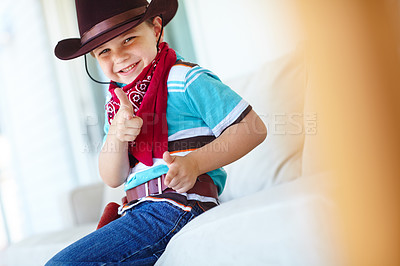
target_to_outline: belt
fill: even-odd
[[[126,191],[127,202],[130,202],[146,196],[157,195],[161,194],[165,192],[174,192],[176,191],[164,185],[164,181],[166,174],[164,174],[159,177],[151,180],[145,183],[133,188]],[[197,194],[203,196],[210,197],[218,199],[218,190],[216,186],[211,178],[208,174],[203,174],[198,176],[195,184],[195,186],[185,193],[190,194]]]

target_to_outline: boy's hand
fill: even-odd
[[[139,134],[143,123],[143,120],[139,117],[134,116],[133,107],[128,98],[121,88],[116,88],[115,92],[120,102],[120,107],[113,120],[111,124],[113,128],[113,132],[119,141],[123,142],[134,141]]]
[[[175,190],[180,193],[184,193],[191,189],[194,185],[199,175],[198,167],[196,162],[188,156],[171,156],[167,150],[163,155],[163,159],[168,164],[169,170],[166,176],[164,181],[165,185]]]

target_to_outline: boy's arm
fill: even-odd
[[[106,141],[103,146],[100,153],[99,158],[99,172],[103,182],[111,187],[117,187],[123,183],[128,175],[130,167],[129,163],[128,150],[128,142],[121,142],[112,131],[114,131],[111,125],[107,136]]]
[[[171,156],[169,152],[165,152],[163,157],[169,166],[169,170],[165,179],[165,184],[170,187],[181,193],[186,192],[194,186],[197,176],[224,166],[233,162],[245,155],[262,142],[266,137],[267,131],[263,122],[255,112],[251,110],[242,121],[227,128],[220,136],[210,143],[192,152],[185,156]]]
[[[99,156],[99,173],[105,183],[112,187],[117,187],[125,182],[130,170],[130,166],[128,154],[128,142],[135,140],[140,131],[143,122],[141,118],[133,116],[133,108],[124,92],[118,87],[115,92],[120,101],[121,105],[110,126],[108,134]]]

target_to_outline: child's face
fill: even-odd
[[[157,54],[157,50],[156,46],[159,34],[161,33],[161,19],[157,16],[153,21],[153,26],[149,25],[149,23],[144,22],[132,29],[118,36],[97,48],[93,50],[94,55],[105,75],[110,79],[117,82],[127,84],[132,83],[145,67],[150,64]]]

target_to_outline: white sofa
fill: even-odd
[[[314,162],[318,157],[308,140],[317,134],[318,126],[316,112],[305,107],[306,69],[303,50],[299,48],[273,61],[267,62],[255,73],[227,83],[249,102],[267,125],[268,135],[265,141],[245,157],[226,167],[228,178],[225,190],[221,197],[222,204],[190,222],[171,241],[156,265],[328,265],[342,265],[343,259],[339,248],[336,219],[336,208],[331,196],[334,187],[331,183],[329,174],[316,169]],[[59,250],[94,229],[102,208],[109,201],[119,202],[123,194],[121,189],[113,190],[100,185],[95,185],[76,190],[72,195],[73,209],[76,213],[76,221],[79,226],[65,231],[35,237],[23,241],[12,246],[2,254],[1,265],[41,265]],[[98,210],[90,213],[86,207],[95,205],[99,206]]]

